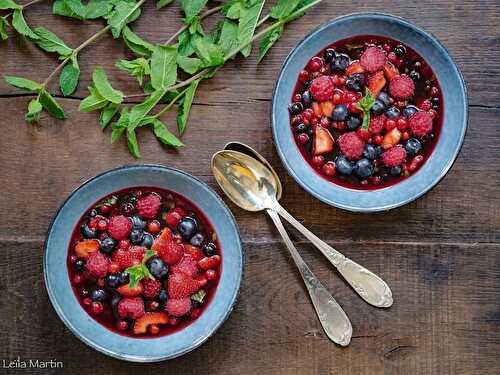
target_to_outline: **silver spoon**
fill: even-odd
[[[298,230],[315,245],[330,262],[334,265],[344,278],[365,301],[377,307],[390,307],[393,302],[392,293],[388,285],[379,277],[364,267],[349,259],[313,234],[284,209],[278,202],[276,198],[278,188],[280,184],[276,174],[258,160],[243,153],[235,151],[225,150],[215,154],[212,159],[212,169],[217,180],[227,195],[239,206],[250,211],[274,210]]]
[[[271,209],[266,209],[267,214],[268,213],[282,237],[303,279],[318,317],[323,328],[328,337],[334,342],[342,346],[348,346],[352,335],[352,326],[347,316],[341,307],[308,267],[299,254],[289,237],[277,213]],[[244,209],[252,211],[258,211],[262,210],[258,193],[255,189],[256,185],[248,179],[249,176],[246,169],[240,165],[234,164],[222,166],[219,162],[223,161],[216,153],[212,160],[212,169],[215,177],[221,187],[233,202]],[[250,182],[248,189],[249,194],[245,198],[238,194],[231,194],[233,183],[236,190],[246,189],[245,184]],[[276,180],[270,178],[267,188],[276,196],[277,189]],[[253,158],[239,152],[235,153],[244,155],[253,160]],[[270,170],[265,168],[268,174],[272,174]]]

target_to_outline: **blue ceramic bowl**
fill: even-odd
[[[216,193],[204,183],[196,178],[178,170],[157,165],[136,165],[123,167],[111,170],[97,176],[84,183],[69,196],[59,209],[49,228],[45,244],[44,267],[44,277],[50,299],[57,313],[67,327],[82,341],[101,352],[115,358],[138,362],[151,362],[169,359],[182,355],[196,348],[209,338],[227,318],[232,310],[239,290],[242,277],[243,253],[237,225],[231,212]],[[109,330],[97,322],[82,308],[72,290],[66,266],[68,247],[73,230],[83,213],[98,200],[111,193],[134,186],[142,186],[164,188],[178,193],[194,203],[212,222],[223,252],[221,277],[214,296],[210,303],[200,317],[184,329],[166,336],[142,339],[123,336]]]
[[[279,156],[290,174],[306,191],[329,205],[356,212],[370,212],[388,210],[408,203],[423,195],[439,182],[450,169],[458,154],[464,139],[467,125],[467,100],[466,87],[460,71],[445,48],[436,38],[404,19],[389,15],[377,13],[361,13],[344,16],[333,20],[315,29],[299,43],[286,59],[278,78],[274,93],[272,105],[272,132]],[[345,39],[356,35],[374,35],[388,37],[402,42],[413,49],[429,63],[437,77],[442,91],[444,103],[444,118],[441,132],[433,153],[417,173],[392,186],[375,190],[356,190],[340,186],[328,181],[315,172],[303,157],[295,143],[289,121],[288,105],[291,99],[298,75],[310,58],[335,41]]]

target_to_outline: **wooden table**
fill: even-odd
[[[61,101],[70,118],[63,122],[44,116],[40,126],[26,125],[23,118],[29,97],[0,81],[0,158],[1,162],[0,281],[0,359],[24,358],[63,360],[65,369],[56,373],[89,374],[251,374],[296,375],[322,374],[454,374],[498,374],[500,370],[500,166],[500,34],[498,1],[464,1],[405,2],[327,1],[292,24],[264,62],[257,66],[254,58],[231,62],[214,78],[201,84],[184,139],[187,147],[176,154],[161,146],[148,131],[139,133],[144,163],[160,163],[185,170],[217,188],[208,166],[211,155],[231,139],[251,144],[273,163],[284,183],[284,206],[312,230],[346,254],[382,276],[392,287],[396,303],[388,310],[372,308],[355,295],[318,252],[296,235],[297,243],[306,261],[342,304],[351,319],[354,330],[351,346],[343,349],[331,343],[323,334],[298,274],[271,222],[263,215],[244,212],[226,200],[238,220],[246,253],[245,273],[240,297],[230,318],[210,340],[194,352],[172,361],[148,365],[132,364],[108,358],[80,342],[61,324],[48,299],[42,276],[42,247],[49,221],[65,197],[82,182],[100,172],[123,164],[138,163],[129,155],[124,142],[109,144],[109,130],[101,134],[95,114],[78,113],[77,107],[87,91],[90,75],[96,65],[104,66],[113,85],[128,93],[138,93],[137,84],[113,66],[116,59],[130,55],[123,43],[108,36],[81,53],[82,79],[75,95]],[[450,172],[436,188],[410,205],[385,213],[366,215],[350,213],[324,205],[304,192],[285,172],[273,147],[269,121],[270,100],[275,79],[286,54],[311,29],[335,16],[358,11],[384,11],[405,17],[437,36],[448,48],[464,74],[469,90],[469,128],[460,156]],[[18,36],[0,44],[0,74],[20,75],[40,80],[47,76],[58,62]],[[51,16],[48,2],[25,11],[30,25],[45,25],[74,47],[101,28],[100,22],[80,22]],[[140,20],[132,26],[135,31],[148,40],[163,42],[180,26],[178,6],[158,12],[149,1]],[[168,124],[175,125],[170,115]]]

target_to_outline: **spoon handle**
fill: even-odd
[[[346,257],[342,254],[320,239],[314,234],[306,228],[281,206],[277,203],[275,209],[280,215],[300,232],[319,249],[326,258],[334,265],[344,278],[361,297],[368,303],[377,307],[390,307],[393,302],[392,292],[388,285],[378,276],[364,267]]]
[[[267,208],[267,212],[281,235],[297,266],[306,286],[320,322],[327,336],[334,342],[342,346],[348,346],[352,335],[352,327],[349,319],[341,307],[334,298],[315,276],[301,257],[289,237],[277,213],[273,210]]]

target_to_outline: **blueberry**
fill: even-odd
[[[140,246],[150,249],[152,247],[154,240],[154,238],[150,233],[144,232],[143,238],[141,244],[140,242]]]
[[[101,251],[109,255],[112,251],[116,245],[117,243],[115,240],[110,237],[107,237],[102,240],[101,241]]]
[[[344,54],[337,54],[332,60],[330,66],[332,71],[341,72],[342,72],[349,66],[351,61],[349,56]]]
[[[357,176],[361,178],[365,178],[370,176],[372,175],[374,171],[374,166],[368,159],[364,158],[357,161],[354,168],[354,172]]]
[[[201,247],[203,244],[205,240],[204,236],[200,233],[196,233],[190,240],[190,244],[197,247]]]
[[[77,259],[74,263],[73,265],[76,272],[83,272],[85,268],[85,261],[81,259]]]
[[[366,83],[365,75],[361,73],[355,73],[350,76],[347,79],[345,84],[348,89],[355,91],[362,91],[362,90]]]
[[[440,101],[439,97],[434,97],[431,99],[431,103],[434,105],[432,106],[439,106],[440,102]]]
[[[184,218],[178,223],[177,228],[178,231],[184,239],[188,240],[197,232],[198,228],[197,221],[193,218],[188,216]]]
[[[133,229],[144,229],[146,225],[146,222],[141,219],[140,217],[136,216],[132,216],[131,219],[133,225]]]
[[[335,161],[336,171],[344,175],[351,175],[353,171],[354,166],[352,162],[348,160],[345,156],[341,155],[337,157]]]
[[[168,299],[168,294],[166,290],[165,289],[161,289],[157,297],[157,300],[160,302],[166,302]]]
[[[131,243],[137,245],[142,242],[144,236],[144,232],[142,230],[138,229],[133,229],[130,234],[129,238],[130,238]]]
[[[409,75],[412,80],[415,81],[415,82],[420,80],[421,79],[421,75],[418,71],[414,70],[412,70]]]
[[[395,166],[390,168],[389,173],[390,175],[396,177],[401,175],[402,169],[400,166]]]
[[[206,244],[205,244],[202,249],[206,256],[212,256],[217,254],[216,246],[214,243],[210,242]]]
[[[305,132],[309,129],[308,128],[305,124],[301,123],[297,125],[295,129],[296,129],[297,134],[300,134]]]
[[[336,54],[335,50],[331,48],[327,48],[324,53],[324,60],[327,62],[331,62],[336,55]]]
[[[406,52],[406,48],[402,45],[398,45],[393,48],[393,51],[397,57],[402,57]]]
[[[91,297],[92,301],[96,301],[101,302],[106,300],[108,296],[106,290],[102,288],[96,288],[92,290],[90,294],[90,299]]]
[[[135,207],[132,203],[128,202],[124,202],[121,206],[121,209],[122,213],[128,216],[134,213],[135,211]]]
[[[119,283],[120,285],[125,284],[127,284],[129,281],[129,277],[128,273],[124,272],[121,272],[117,274]]]
[[[335,106],[332,112],[332,119],[335,121],[345,121],[348,115],[348,110],[346,105],[342,104],[339,104]]]
[[[418,139],[414,138],[409,138],[405,145],[405,149],[407,153],[409,156],[413,156],[417,155],[420,151],[422,147],[421,143]]]
[[[361,124],[361,120],[359,117],[351,115],[350,114],[347,118],[346,124],[349,129],[352,130],[356,130]]]
[[[97,232],[93,230],[86,224],[85,224],[81,226],[80,230],[83,237],[90,239],[90,238],[94,238],[97,236]]]
[[[165,279],[168,275],[169,269],[168,271],[168,267],[160,258],[156,257],[151,257],[146,263],[146,265],[151,274],[157,279],[161,280]]]
[[[372,160],[376,159],[381,156],[382,152],[382,151],[381,147],[372,145],[373,144],[366,144],[363,152],[363,156],[368,159]]]
[[[378,96],[377,95],[377,99],[385,104],[385,106],[389,106],[391,103],[391,99],[389,95],[385,92],[380,92]]]
[[[385,115],[389,118],[392,119],[397,119],[400,115],[400,111],[397,107],[393,106],[391,107],[390,107],[385,111]]]
[[[312,96],[310,92],[310,91],[307,90],[303,92],[301,96],[302,103],[304,107],[308,107],[311,105],[312,101]]]
[[[294,102],[296,103],[291,103],[289,106],[289,110],[292,115],[296,115],[300,114],[303,110],[303,107],[301,103],[299,102]]]
[[[371,108],[371,112],[376,115],[381,115],[379,114],[383,113],[386,108],[386,106],[382,101],[377,99],[374,103]]]
[[[105,279],[105,282],[108,287],[113,289],[119,286],[120,284],[120,276],[117,274],[108,274]]]
[[[113,315],[117,321],[123,319],[119,316],[117,306],[118,308],[118,305],[121,300],[121,298],[119,294],[114,294],[112,298],[111,299],[110,304],[112,309]]]
[[[403,110],[403,115],[408,119],[414,114],[419,111],[418,110],[417,107],[416,107],[412,105],[407,105]]]

